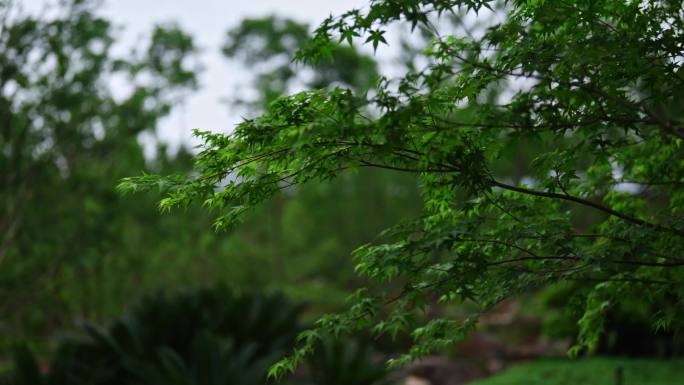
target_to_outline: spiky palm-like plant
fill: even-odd
[[[234,384],[256,385],[264,383],[266,370],[291,344],[300,328],[298,321],[299,309],[279,295],[235,295],[225,287],[212,288],[169,293],[161,292],[145,297],[127,313],[103,329],[90,324],[83,325],[82,333],[63,339],[60,343],[47,375],[41,375],[35,360],[28,349],[19,349],[15,357],[16,364],[15,379],[16,384],[76,385],[153,384],[213,385]]]

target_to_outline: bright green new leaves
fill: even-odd
[[[662,304],[662,310],[653,316],[654,325],[679,330],[683,318],[684,225],[681,187],[684,182],[684,104],[682,62],[684,31],[684,16],[680,2],[583,1],[509,2],[500,7],[492,2],[460,1],[375,1],[364,11],[354,10],[323,22],[310,44],[296,55],[296,59],[316,61],[338,43],[357,36],[378,47],[389,24],[404,21],[434,32],[432,44],[425,50],[428,65],[395,81],[382,79],[371,93],[355,93],[346,89],[312,90],[275,100],[261,117],[241,123],[231,135],[199,133],[205,143],[196,163],[195,174],[181,181],[150,177],[129,179],[124,186],[154,188],[165,185],[165,207],[200,202],[219,212],[217,227],[235,224],[242,212],[277,193],[311,181],[324,182],[349,169],[382,168],[415,175],[420,179],[424,202],[424,216],[416,222],[400,224],[384,233],[376,244],[363,246],[355,254],[358,272],[386,290],[369,290],[353,299],[349,312],[325,317],[307,334],[292,357],[274,366],[271,375],[280,377],[314,349],[316,339],[371,328],[378,333],[411,332],[416,346],[393,363],[404,363],[452,343],[473,327],[478,314],[509,297],[562,281],[579,285],[574,302],[585,302],[576,353],[596,347],[606,312],[626,297]],[[454,12],[477,17],[481,10],[496,8],[502,18],[481,34],[436,33],[434,19]],[[422,315],[437,301],[471,304],[475,313],[458,319],[426,319]]]

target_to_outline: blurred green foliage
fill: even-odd
[[[126,59],[111,54],[113,26],[95,13],[97,2],[75,0],[64,3],[53,17],[41,18],[25,14],[10,4],[0,7],[0,141],[2,148],[0,155],[0,301],[0,352],[9,340],[39,336],[70,323],[76,317],[102,318],[114,314],[145,285],[139,277],[152,273],[141,267],[175,249],[198,250],[186,242],[193,239],[186,230],[192,227],[169,218],[152,218],[149,214],[156,204],[145,197],[137,201],[122,200],[113,190],[111,182],[133,170],[142,170],[147,165],[137,135],[153,132],[157,124],[183,96],[197,86],[192,38],[173,25],[155,27],[149,40]],[[152,166],[159,170],[184,170],[189,161],[183,152],[174,160],[168,159],[163,148]],[[114,91],[112,82],[125,83],[125,90]],[[161,237],[173,240],[164,243]]]
[[[42,362],[54,347],[51,337],[87,319],[98,324],[114,318],[138,298],[159,288],[223,283],[236,290],[282,290],[294,298],[308,302],[308,316],[339,308],[347,294],[358,285],[349,256],[356,244],[368,242],[387,224],[417,213],[417,187],[413,179],[374,172],[349,175],[337,184],[322,186],[311,185],[289,191],[270,204],[257,208],[240,229],[228,234],[211,232],[210,215],[198,209],[188,209],[182,217],[155,214],[157,203],[153,196],[122,197],[113,190],[119,178],[145,170],[166,173],[184,173],[190,169],[192,155],[184,147],[172,155],[162,144],[154,144],[158,123],[197,86],[198,63],[193,39],[173,24],[154,27],[146,40],[128,55],[118,56],[112,52],[115,28],[97,12],[99,1],[71,0],[59,6],[53,18],[28,15],[9,4],[0,7],[3,16],[0,37],[0,177],[0,308],[0,372],[7,365],[3,358],[15,342],[29,342]],[[368,87],[377,74],[374,60],[347,47],[340,51],[345,61],[307,70],[320,86],[337,82],[352,83],[356,88]],[[308,27],[292,21],[270,18],[247,21],[230,33],[278,39],[297,36],[287,54],[306,39]],[[283,65],[282,78],[274,82],[291,87],[301,80],[288,61]],[[265,70],[253,72],[255,88],[272,75]],[[259,53],[265,62],[283,53],[282,49]],[[252,108],[266,108],[268,95],[264,92]],[[147,159],[140,138],[157,150]],[[236,53],[249,48],[233,44]],[[248,64],[251,60],[242,53],[241,60]],[[259,24],[257,31],[247,25]],[[285,92],[272,86],[273,92]]]
[[[247,107],[248,116],[252,116],[266,108],[277,98],[303,88],[321,89],[339,86],[348,87],[358,92],[365,92],[371,89],[379,78],[377,64],[372,57],[360,53],[352,46],[337,45],[331,48],[329,57],[316,63],[305,65],[292,62],[293,55],[311,39],[310,27],[306,24],[277,16],[270,16],[262,18],[247,18],[228,31],[222,51],[227,58],[236,59],[249,66],[250,75],[254,77],[250,89],[256,91],[257,96],[249,100],[239,96],[232,101],[237,106]]]

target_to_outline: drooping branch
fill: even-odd
[[[511,185],[498,181],[492,179],[492,185],[503,189],[529,195],[569,201],[573,202],[596,209],[605,213],[622,219],[628,222],[641,226],[653,229],[657,231],[673,233],[684,237],[684,231],[674,228],[652,223],[630,215],[617,211],[610,207],[585,199],[571,195],[529,189]]]

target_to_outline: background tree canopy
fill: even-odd
[[[301,334],[294,354],[273,367],[271,374],[279,377],[310,353],[320,338],[368,329],[380,334],[411,333],[415,343],[405,355],[391,362],[399,365],[457,341],[476,324],[478,315],[505,299],[553,284],[573,285],[566,303],[581,304],[578,315],[579,337],[573,353],[595,349],[608,311],[630,297],[657,304],[650,317],[655,328],[681,330],[684,307],[683,270],[684,134],[682,76],[684,13],[680,1],[510,1],[501,3],[473,0],[374,0],[368,7],[325,20],[295,58],[302,62],[322,63],[337,52],[340,42],[364,41],[376,48],[385,43],[385,32],[392,24],[405,23],[433,36],[425,52],[426,64],[396,79],[382,79],[368,92],[348,87],[316,88],[273,100],[261,116],[241,122],[230,135],[197,131],[204,143],[189,176],[143,176],[124,179],[119,186],[122,191],[159,190],[165,195],[160,206],[165,209],[197,202],[218,213],[214,226],[225,229],[236,224],[248,210],[284,191],[296,191],[312,181],[331,181],[350,171],[379,167],[419,178],[424,209],[419,219],[388,228],[379,239],[354,251],[357,273],[379,283],[357,292],[347,312],[322,316],[314,329]],[[422,315],[435,303],[471,303],[472,315],[427,320]],[[488,12],[494,21],[482,30],[440,28],[440,21],[449,16],[466,20]],[[239,45],[227,45],[226,52],[239,51]]]
[[[133,52],[116,49],[116,26],[97,12],[101,3],[96,0],[64,1],[45,14],[28,14],[10,2],[0,5],[0,223],[0,361],[0,381],[9,363],[9,353],[14,343],[28,343],[38,354],[38,361],[46,360],[58,345],[57,337],[80,330],[79,323],[86,319],[99,325],[114,319],[139,298],[162,289],[222,284],[239,293],[247,291],[284,291],[291,299],[307,303],[303,320],[339,309],[348,292],[363,282],[353,274],[353,263],[347,257],[356,245],[370,241],[378,231],[405,217],[418,217],[420,200],[415,179],[409,176],[383,172],[347,176],[328,186],[308,186],[258,209],[233,234],[211,232],[211,216],[200,209],[189,209],[181,216],[156,214],[156,196],[121,197],[115,190],[117,180],[147,170],[166,174],[188,172],[191,165],[190,149],[171,154],[160,143],[152,156],[142,151],[141,134],[154,146],[157,127],[179,101],[199,87],[197,50],[193,38],[171,23],[152,27]],[[283,85],[289,90],[312,78],[322,87],[339,84],[366,89],[378,75],[374,59],[345,46],[342,64],[327,62],[307,70],[306,77],[296,74],[290,61],[278,62],[306,41],[305,34],[285,50],[261,51],[259,61],[281,67],[282,77],[271,76],[269,66],[252,70],[255,97],[249,101],[251,114],[264,109],[271,93],[258,91],[261,83],[282,93],[276,86]],[[281,18],[248,19],[226,34],[226,45],[236,46],[229,58],[252,66],[249,46],[237,47],[231,36],[239,34],[247,39],[275,39],[270,44],[308,33],[308,25]],[[357,215],[369,216],[363,223],[353,220]]]
[[[112,190],[111,180],[144,168],[146,164],[137,135],[154,130],[158,122],[183,95],[197,86],[192,57],[195,51],[192,38],[173,25],[157,26],[135,54],[117,58],[111,51],[113,40],[111,23],[96,14],[94,2],[76,1],[64,3],[50,18],[26,15],[10,3],[0,4],[0,176],[0,196],[2,203],[0,210],[0,308],[2,313],[0,351],[5,349],[5,343],[30,335],[36,336],[68,324],[73,316],[100,318],[118,310],[123,298],[132,295],[134,287],[125,288],[118,273],[129,270],[145,254],[150,256],[159,252],[144,236],[156,232],[146,226],[149,210],[155,205],[151,199],[141,199],[136,202],[122,199]],[[172,166],[163,149],[156,163],[157,169],[180,172],[188,161],[181,154]],[[118,79],[128,86],[122,95],[115,95],[110,84]],[[127,275],[125,282],[135,282],[135,275]],[[168,221],[154,219],[153,223],[160,224]],[[102,295],[112,299],[103,302]]]

